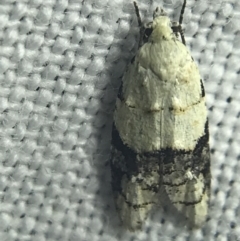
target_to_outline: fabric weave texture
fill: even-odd
[[[209,111],[210,139],[212,158],[212,195],[208,218],[202,229],[191,231],[181,224],[164,208],[160,206],[147,220],[141,231],[133,233],[122,229],[113,201],[109,161],[113,112],[117,93],[125,68],[137,51],[139,29],[132,2],[126,0],[0,0],[0,241],[149,241],[185,241],[215,240],[220,241],[240,241],[240,108],[240,27],[240,2],[236,0],[188,0],[183,23],[187,45],[198,64],[204,81]],[[157,6],[162,6],[173,20],[178,21],[182,0],[149,1],[139,0],[138,3],[142,17],[147,22],[151,20],[153,9]]]

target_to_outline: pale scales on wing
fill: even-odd
[[[153,15],[153,21],[143,28],[137,6],[135,6],[141,31],[140,47],[133,62],[128,68],[123,78],[122,85],[116,105],[114,116],[112,159],[111,163],[113,180],[112,184],[117,208],[124,225],[133,230],[140,228],[153,206],[158,202],[158,196],[161,183],[174,206],[187,217],[194,226],[201,226],[206,218],[210,193],[210,160],[208,140],[208,133],[207,112],[205,104],[205,96],[201,79],[198,68],[186,46],[181,27],[182,17],[186,1],[184,1],[180,19],[180,24],[172,23],[163,10],[157,8]],[[182,43],[177,36],[179,31],[182,38]]]

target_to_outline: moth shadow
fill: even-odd
[[[97,195],[97,204],[100,205],[100,211],[102,215],[103,230],[99,233],[110,233],[116,236],[118,232],[120,236],[124,230],[120,224],[120,220],[114,204],[111,183],[110,157],[111,149],[111,136],[113,120],[113,114],[118,92],[124,72],[137,50],[138,42],[137,36],[138,34],[138,27],[136,22],[132,16],[129,30],[124,32],[118,30],[114,37],[115,41],[109,48],[108,54],[106,57],[107,66],[104,75],[107,79],[107,84],[103,91],[101,102],[99,109],[104,113],[104,124],[98,132],[98,142],[96,148],[97,152],[93,156],[93,162],[97,172],[98,182],[99,187]],[[117,24],[121,26],[121,21],[126,21],[126,20],[118,19]]]

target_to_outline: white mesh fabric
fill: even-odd
[[[214,0],[188,1],[183,24],[187,44],[199,66],[205,85],[209,115],[212,156],[212,195],[208,219],[202,229],[191,231],[183,227],[161,209],[147,220],[141,231],[134,233],[122,230],[112,199],[110,169],[108,162],[110,146],[112,117],[117,91],[125,68],[136,51],[138,34],[138,26],[132,2],[127,0],[18,0],[0,0],[0,241],[92,241],[169,240],[181,241],[185,240],[198,241],[203,240],[240,241],[240,123],[239,119],[240,107],[240,82],[239,78],[240,64],[240,2],[236,0]],[[167,0],[156,2],[140,0],[138,2],[142,17],[147,21],[151,19],[153,8],[162,5],[172,19],[177,20],[180,12],[181,1]]]

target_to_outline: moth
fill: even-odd
[[[123,77],[116,104],[112,134],[112,153],[111,157],[112,187],[117,210],[124,226],[131,230],[140,229],[152,208],[159,204],[160,190],[164,190],[175,209],[188,219],[190,225],[194,227],[201,227],[207,217],[211,182],[209,140],[207,110],[205,102],[205,93],[202,80],[198,68],[185,44],[185,40],[181,25],[186,4],[186,0],[183,2],[179,22],[172,22],[162,8],[156,8],[153,14],[153,21],[143,26],[137,5],[134,1],[135,9],[140,29],[140,35],[139,48],[136,55],[132,60]]]

